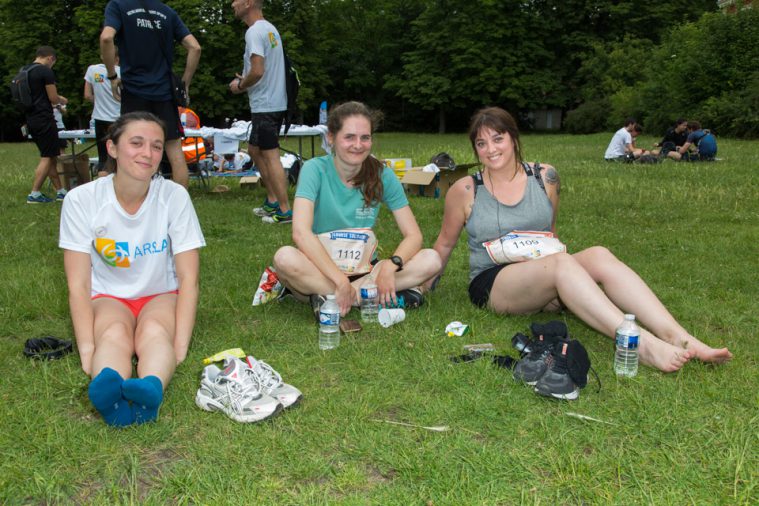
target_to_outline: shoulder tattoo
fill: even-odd
[[[560,185],[560,179],[558,173],[553,167],[547,169],[545,173],[545,182],[552,185],[556,185],[557,194],[559,194],[561,186]]]

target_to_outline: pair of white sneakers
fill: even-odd
[[[196,405],[206,411],[223,411],[229,418],[242,423],[254,423],[274,416],[284,409],[300,401],[302,394],[297,388],[283,382],[279,373],[266,363],[248,355],[244,361],[234,357],[225,358],[223,370],[213,364],[204,368],[201,377],[201,383],[195,399]]]

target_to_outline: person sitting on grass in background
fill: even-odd
[[[194,325],[198,297],[199,249],[205,242],[195,211],[185,188],[156,174],[164,148],[164,125],[150,112],[132,112],[119,117],[110,128],[107,144],[108,154],[115,159],[115,173],[73,189],[64,201],[61,217],[59,247],[63,249],[72,320],[83,371],[93,378],[89,386],[89,398],[106,423],[117,427],[156,420],[163,395],[176,367],[186,356]],[[132,378],[132,358],[137,355],[137,378]]]
[[[708,130],[702,129],[701,124],[697,121],[689,121],[687,125],[688,131],[688,136],[685,143],[678,149],[669,152],[668,157],[678,161],[714,161],[717,151],[717,144],[715,136]]]
[[[555,232],[559,204],[560,182],[556,169],[548,164],[536,173],[535,164],[524,162],[516,123],[510,114],[496,106],[479,110],[471,119],[469,136],[475,155],[483,165],[480,174],[458,180],[447,193],[441,230],[434,247],[442,259],[443,267],[438,275],[442,274],[463,229],[467,229],[470,260],[469,295],[472,302],[500,314],[529,314],[541,311],[556,311],[566,307],[592,328],[612,338],[625,313],[634,313],[648,330],[641,329],[639,348],[641,362],[666,372],[677,371],[692,357],[707,362],[724,362],[733,357],[727,348],[714,349],[699,341],[680,325],[641,278],[606,248],[595,246],[574,254],[560,253],[518,263],[496,263],[486,243],[519,230]],[[437,276],[426,283],[433,286]]]
[[[631,133],[632,139],[632,151],[634,159],[638,159],[642,156],[651,154],[651,152],[647,150],[637,147],[635,143],[636,143],[637,139],[643,132],[643,128],[640,124],[636,123],[633,128]]]
[[[641,156],[643,150],[634,147],[632,131],[634,131],[636,124],[636,120],[632,118],[625,119],[624,126],[615,133],[606,150],[604,157],[606,161],[623,161],[631,156],[637,158]]]
[[[687,120],[683,118],[679,118],[672,127],[668,129],[660,142],[654,145],[657,149],[652,150],[651,153],[658,156],[667,156],[669,152],[679,149],[687,140]]]
[[[365,275],[370,272],[378,288],[380,304],[386,306],[402,305],[408,308],[421,305],[424,299],[418,286],[440,269],[438,253],[430,249],[422,249],[422,235],[400,182],[392,171],[371,155],[372,134],[376,124],[376,115],[360,102],[348,102],[332,108],[328,117],[328,141],[332,147],[332,154],[308,160],[301,170],[295,195],[293,218],[293,240],[296,245],[279,248],[274,257],[274,265],[280,280],[299,300],[311,295],[312,307],[316,313],[323,295],[334,294],[342,316],[359,303],[359,291]],[[403,237],[402,241],[393,249],[390,258],[376,262],[376,239],[372,231],[382,202],[390,209]]]

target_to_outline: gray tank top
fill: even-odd
[[[497,201],[482,183],[481,174],[472,176],[475,184],[475,197],[471,213],[465,227],[468,234],[470,272],[469,277],[470,282],[479,274],[496,265],[489,256],[482,243],[498,238],[514,230],[550,231],[553,213],[552,203],[536,178],[540,174],[535,174],[527,164],[522,164],[528,176],[526,188],[521,201],[514,205],[505,205]]]

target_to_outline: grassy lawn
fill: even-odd
[[[471,306],[466,293],[468,258],[463,237],[438,290],[402,323],[391,328],[369,327],[343,338],[339,349],[320,353],[310,308],[292,301],[250,307],[258,279],[278,246],[291,243],[289,226],[265,225],[250,212],[264,197],[263,189],[241,189],[232,178],[211,182],[231,185],[227,194],[208,193],[195,181],[190,188],[208,245],[201,253],[201,295],[197,323],[188,359],[177,370],[156,424],[117,431],[104,424],[87,401],[87,379],[75,353],[50,364],[27,360],[21,353],[25,339],[49,334],[73,339],[61,253],[57,247],[59,205],[29,206],[24,203],[38,157],[32,144],[1,144],[0,321],[0,504],[379,504],[383,505],[570,504],[757,504],[759,500],[759,353],[755,344],[759,326],[759,177],[759,143],[720,139],[720,163],[639,165],[607,164],[601,157],[612,133],[588,136],[534,135],[523,138],[526,158],[556,165],[563,183],[559,233],[572,252],[601,243],[638,271],[686,328],[710,345],[729,346],[736,359],[721,368],[691,362],[680,373],[665,375],[644,367],[634,380],[618,381],[612,372],[613,344],[571,315],[498,316]],[[572,334],[586,345],[603,387],[592,380],[575,403],[542,399],[486,360],[454,365],[447,358],[468,343],[492,342],[500,353],[513,354],[509,339],[535,321],[565,319]],[[302,404],[265,423],[246,425],[198,409],[194,403],[203,357],[236,345],[266,361],[305,393]],[[380,134],[374,151],[381,157],[411,157],[418,166],[445,150],[460,164],[473,160],[465,135]],[[442,200],[413,197],[410,202],[430,247],[435,240],[442,216]],[[400,238],[391,216],[384,210],[377,233],[386,257]],[[472,332],[462,338],[444,336],[443,327],[454,319],[470,324]],[[386,422],[449,427],[444,433]],[[608,423],[579,420],[567,413],[580,413]]]

